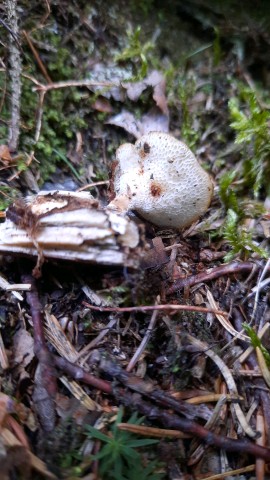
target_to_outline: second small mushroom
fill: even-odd
[[[109,205],[109,208],[114,208],[121,211],[133,210],[147,220],[160,227],[168,227],[180,229],[189,226],[201,216],[208,208],[212,197],[213,185],[209,175],[200,165],[191,151],[185,144],[167,133],[157,132],[150,132],[136,141],[135,145],[128,143],[121,145],[116,152],[116,165],[114,170],[113,181],[114,198]]]

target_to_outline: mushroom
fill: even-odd
[[[135,145],[128,143],[121,145],[116,152],[116,160],[112,179],[114,198],[108,207],[121,211],[134,210],[143,218],[160,227],[168,227],[180,229],[189,226],[203,214],[209,206],[213,191],[213,185],[209,175],[200,165],[191,151],[185,144],[167,133],[159,132],[149,132],[136,141]]]

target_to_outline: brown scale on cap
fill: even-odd
[[[166,133],[160,132],[150,132],[136,141],[135,145],[129,144],[122,145],[117,149],[116,154],[118,165],[115,171],[114,184],[115,198],[108,207],[120,210],[135,210],[145,219],[160,227],[170,227],[180,229],[190,225],[206,212],[212,198],[213,186],[210,176],[200,165],[193,154],[185,144]]]
[[[150,187],[150,192],[153,197],[159,197],[162,193],[163,190],[161,185],[157,182],[151,182]]]

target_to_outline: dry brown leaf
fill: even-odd
[[[140,120],[136,119],[134,115],[126,110],[122,110],[120,113],[110,118],[106,123],[110,125],[114,125],[122,128],[132,135],[134,135],[135,138],[139,138],[141,135],[141,124]]]
[[[148,87],[153,87],[153,99],[155,100],[156,104],[164,115],[168,116],[169,114],[166,95],[166,84],[165,79],[162,73],[154,69],[145,79],[135,82],[125,82],[121,84],[126,90],[128,98],[133,101],[137,101],[141,95],[144,90]]]
[[[156,104],[164,115],[168,116],[169,114],[166,95],[166,84],[165,79],[162,73],[158,71],[152,71],[147,78],[147,84],[153,87],[153,99],[155,100]]]
[[[142,116],[140,120],[135,117],[135,115],[125,110],[114,116],[109,119],[106,123],[108,124],[117,126],[122,128],[132,135],[138,139],[143,135],[155,131],[159,131],[168,133],[169,129],[169,118],[160,111],[158,107],[154,107],[148,112]]]
[[[13,162],[12,155],[11,157],[10,152],[8,146],[4,144],[3,144],[1,145],[0,146],[0,159],[3,164],[7,166]]]
[[[126,90],[128,98],[133,101],[137,101],[145,89],[149,87],[153,88],[153,98],[156,104],[156,106],[152,108],[138,120],[133,113],[123,110],[118,114],[110,118],[106,123],[123,128],[129,133],[133,135],[137,138],[149,132],[156,131],[169,132],[169,113],[166,95],[166,84],[164,76],[161,72],[154,70],[143,80],[136,82],[125,82],[121,84]]]
[[[13,338],[13,343],[14,351],[13,349],[14,357],[14,364],[19,366],[20,373],[24,372],[26,367],[27,367],[34,357],[34,342],[32,336],[24,328],[20,328],[15,334]]]
[[[109,101],[109,100],[102,96],[99,96],[91,105],[92,108],[100,112],[107,113],[112,113],[113,109]]]

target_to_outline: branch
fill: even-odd
[[[20,48],[18,40],[19,36],[17,5],[17,0],[6,0],[5,4],[10,31],[9,36],[9,63],[10,65],[9,74],[11,82],[11,119],[9,131],[9,148],[12,153],[17,150],[20,132],[20,110],[21,88],[21,72],[22,70]]]
[[[39,415],[41,423],[45,431],[53,431],[55,424],[55,409],[54,400],[57,390],[56,377],[51,355],[47,347],[43,327],[43,316],[42,307],[40,302],[36,285],[34,278],[30,275],[24,275],[23,278],[24,283],[31,283],[32,290],[27,293],[27,301],[30,307],[33,325],[34,337],[34,351],[39,361],[39,365],[35,377],[34,398],[36,409]]]
[[[135,312],[158,311],[164,311],[168,310],[175,311],[192,311],[206,313],[213,313],[227,316],[228,314],[223,311],[211,308],[189,305],[178,305],[174,304],[154,305],[145,305],[130,307],[100,307],[92,305],[85,301],[81,302],[87,307],[92,310],[103,312],[112,312],[116,313],[125,312]]]
[[[183,288],[192,286],[198,283],[202,282],[206,282],[212,280],[221,276],[226,275],[237,273],[251,272],[254,268],[256,271],[259,267],[254,263],[249,261],[243,262],[234,261],[233,263],[223,265],[213,268],[209,271],[203,272],[196,275],[192,275],[182,279],[177,280],[172,286],[167,289],[166,293],[169,294],[175,293]]]

